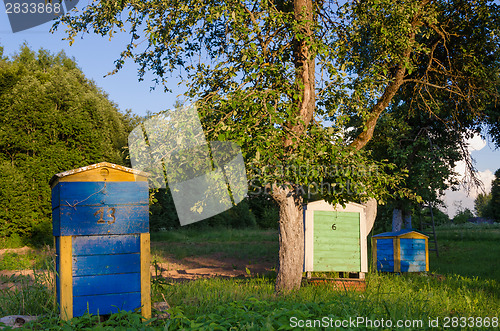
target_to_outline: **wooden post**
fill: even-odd
[[[60,236],[59,239],[59,256],[57,257],[59,260],[59,283],[60,313],[61,320],[70,320],[73,316],[73,295],[72,272],[72,236]]]
[[[146,319],[151,318],[151,299],[150,270],[150,233],[141,233],[140,238],[140,252],[141,258],[140,262],[141,266],[141,311],[142,316]]]

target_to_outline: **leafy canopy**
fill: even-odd
[[[348,59],[352,54],[342,32],[355,18],[347,15],[353,4],[338,7],[335,3],[313,3],[312,21],[298,20],[291,1],[208,1],[192,0],[183,2],[173,1],[133,1],[113,2],[93,1],[81,12],[76,11],[63,17],[53,26],[56,30],[61,22],[68,26],[68,38],[71,44],[79,33],[94,33],[111,36],[122,31],[130,31],[131,41],[116,62],[116,70],[120,69],[129,58],[138,64],[138,73],[141,80],[146,70],[156,75],[155,83],[168,88],[171,74],[178,72],[188,87],[187,97],[195,101],[202,120],[210,139],[231,140],[241,145],[250,175],[261,187],[273,182],[312,185],[316,183],[336,183],[336,189],[324,190],[326,198],[334,202],[371,197],[383,198],[388,186],[395,186],[404,175],[394,172],[388,177],[384,164],[372,161],[367,154],[351,147],[343,134],[351,112],[356,112],[362,118],[368,117],[372,101],[367,98],[370,93],[375,97],[383,84],[391,81],[390,77],[379,83],[365,81],[359,85],[350,71],[356,63]],[[304,116],[299,110],[304,91],[304,84],[298,63],[297,46],[300,42],[308,45],[309,58],[315,58],[317,87],[312,117]],[[335,117],[334,125],[326,125],[323,121],[328,114]],[[365,96],[360,101],[352,91]],[[296,130],[299,126],[306,127],[302,132]],[[351,194],[355,184],[357,194]],[[363,128],[364,124],[360,122],[357,127]],[[399,41],[406,46],[409,41]],[[409,195],[402,189],[401,195]]]
[[[0,193],[0,235],[10,235],[15,233],[28,237],[34,234],[36,230],[50,231],[51,208],[49,180],[55,173],[103,161],[124,164],[124,156],[122,148],[126,145],[128,132],[132,129],[131,119],[128,114],[121,114],[115,105],[108,100],[106,94],[85,77],[74,61],[61,53],[54,55],[43,49],[35,52],[24,45],[12,59],[0,59],[0,144],[0,182],[2,186]]]

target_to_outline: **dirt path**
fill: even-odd
[[[258,274],[263,275],[271,272],[274,267],[273,263],[264,261],[260,261],[250,264],[242,260],[226,257],[220,253],[216,253],[204,256],[192,257],[187,257],[181,260],[176,259],[172,256],[166,256],[166,262],[156,264],[150,268],[153,277],[158,276],[177,281],[198,279],[203,278],[221,277],[228,278],[254,276]]]
[[[177,281],[184,281],[205,278],[221,277],[225,278],[244,277],[259,275],[264,275],[272,271],[274,267],[274,263],[267,261],[257,261],[249,263],[248,260],[243,260],[232,257],[228,257],[224,254],[220,253],[213,253],[194,257],[194,256],[181,259],[177,259],[173,256],[168,254],[163,257],[164,262],[157,263],[150,268],[152,277],[160,276],[168,280]],[[20,278],[29,279],[33,282],[34,276],[33,270],[0,270],[0,290],[5,289],[12,289],[19,288],[20,284]],[[0,249],[0,258],[6,253],[27,254],[33,250],[27,247],[13,249]],[[157,246],[165,246],[165,243],[152,243],[152,247]],[[48,279],[48,277],[43,278]]]

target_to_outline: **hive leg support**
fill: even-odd
[[[61,319],[68,320],[73,317],[73,295],[72,272],[72,236],[61,236],[59,239],[59,282],[60,314]]]
[[[140,245],[141,253],[140,251],[141,261],[141,313],[144,318],[147,319],[151,317],[151,299],[150,270],[150,233],[141,233],[140,238]]]

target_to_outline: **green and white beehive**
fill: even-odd
[[[364,278],[364,273],[368,271],[367,248],[367,236],[374,222],[367,222],[366,209],[364,205],[353,203],[346,204],[345,208],[340,205],[334,206],[322,200],[309,203],[304,207],[304,221],[305,243],[304,272],[341,272],[358,273],[360,278]]]

